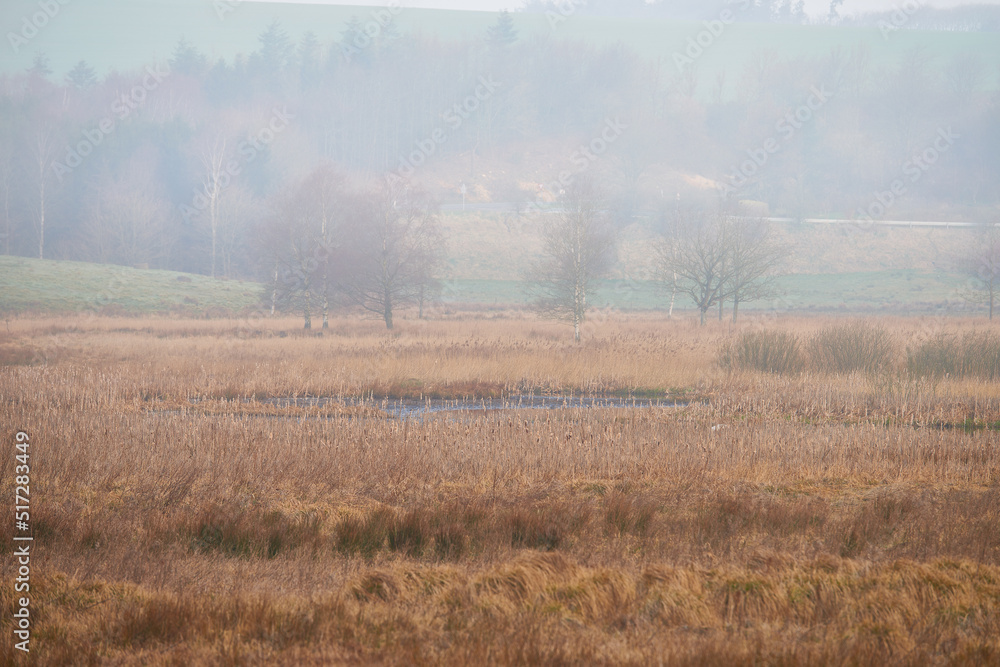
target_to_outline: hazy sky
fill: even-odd
[[[400,0],[399,4],[404,7],[422,7],[448,9],[492,11],[498,11],[505,8],[513,10],[521,6],[523,0]],[[903,4],[904,0],[846,0],[841,11],[841,15],[865,11],[890,9]],[[332,2],[328,0],[266,0],[281,2],[306,2],[316,4],[340,4],[378,6],[388,5],[387,0],[354,0],[350,2]],[[807,11],[813,14],[827,14],[830,4],[829,0],[805,0]],[[936,7],[952,7],[972,3],[968,0],[926,0],[919,3],[922,5]],[[974,4],[1000,4],[1000,0],[980,0]]]

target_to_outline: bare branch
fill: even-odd
[[[544,257],[530,269],[527,276],[531,284],[530,292],[535,298],[536,308],[547,316],[572,322],[576,341],[580,341],[580,328],[585,319],[596,280],[605,275],[615,258],[615,240],[600,194],[590,182],[584,180],[573,185],[565,197],[563,213],[544,230]]]

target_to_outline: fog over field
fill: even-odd
[[[168,665],[1000,665],[1000,4],[946,0],[405,0],[344,5],[314,0],[2,0],[0,21],[0,496],[10,501],[0,531],[0,665]]]
[[[4,254],[178,271],[270,284],[271,307],[384,308],[384,296],[372,301],[370,284],[352,284],[379,241],[371,223],[381,204],[405,197],[421,238],[402,239],[412,252],[407,291],[394,296],[398,306],[479,301],[483,293],[475,281],[495,281],[489,303],[532,303],[533,268],[544,259],[545,234],[574,201],[589,198],[609,237],[608,258],[591,277],[601,284],[597,304],[686,309],[741,299],[752,308],[837,308],[836,298],[802,299],[792,275],[825,274],[835,285],[857,272],[910,271],[924,288],[945,280],[951,293],[921,300],[886,292],[870,305],[905,310],[978,305],[985,241],[998,217],[1000,53],[997,5],[827,5],[825,13],[801,3],[531,3],[510,13],[238,1],[43,3],[20,1],[6,4],[0,150]],[[776,253],[758,280],[780,284],[728,298],[697,293],[698,276],[677,272],[678,251],[722,216],[753,220],[739,228]],[[301,273],[318,248],[323,269]],[[30,308],[30,299],[9,297],[8,308]]]

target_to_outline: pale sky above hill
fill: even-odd
[[[497,11],[504,9],[515,10],[523,4],[520,0],[400,0],[399,4],[403,7],[419,7],[460,10]],[[903,4],[903,0],[846,0],[840,13],[844,15],[866,11],[886,10]],[[387,6],[387,0],[353,0],[349,2],[331,2],[327,0],[265,0],[275,2],[301,2],[313,4],[341,4],[375,6]],[[829,0],[806,0],[806,7],[808,12],[815,15],[825,15],[829,9]],[[942,8],[970,4],[969,0],[927,0],[920,3],[921,5]],[[974,4],[1000,4],[1000,0],[983,0]]]

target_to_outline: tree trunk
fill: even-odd
[[[209,221],[211,237],[211,276],[215,279],[217,271],[217,242],[219,219],[219,208],[222,189],[220,184],[225,158],[226,140],[219,135],[215,138],[213,146],[202,155],[202,161],[206,168],[206,185],[205,190],[209,198]]]
[[[40,189],[39,229],[39,259],[44,259],[44,246],[45,224],[45,192],[44,181],[43,179]]]
[[[312,328],[311,320],[310,303],[311,297],[310,290],[307,288],[304,293],[304,329],[309,330]]]
[[[322,310],[322,329],[329,329],[329,300],[328,287],[324,284],[324,290]]]
[[[217,216],[218,192],[217,181],[213,178],[211,196],[209,204],[209,221],[211,240],[211,259],[210,263],[211,269],[211,277],[216,278],[217,236]]]
[[[384,302],[384,310],[383,314],[386,327],[389,331],[393,329],[393,321],[392,310],[391,295],[386,292]]]
[[[739,299],[734,297],[733,308],[733,315],[732,319],[733,323],[737,322],[739,303]]]
[[[719,302],[718,316],[718,320],[721,322],[723,319],[724,304],[724,300],[720,299]]]
[[[675,301],[677,289],[676,285],[677,281],[677,275],[675,271],[673,275],[673,280],[670,303],[668,313],[668,319],[672,319],[672,315],[675,304]]]
[[[211,227],[211,275],[214,279],[216,276],[216,263],[217,231],[217,227],[215,218],[214,205],[213,203],[213,210],[211,214],[212,219],[210,223]]]
[[[582,253],[583,247],[582,230],[578,225],[576,229],[576,234],[575,243],[576,247],[575,270],[574,301],[573,307],[574,331],[574,338],[575,342],[580,342],[580,326],[585,316],[586,306],[586,288],[584,284],[584,276]]]
[[[11,230],[10,217],[10,190],[9,175],[5,174],[4,179],[4,194],[5,226],[5,235],[4,233],[5,244],[4,255],[10,255]]]
[[[701,308],[700,311],[700,323],[703,327],[704,326],[706,322],[706,318],[707,308]]]
[[[277,297],[278,285],[279,269],[276,261],[274,271],[274,279],[271,298],[271,307],[270,312],[271,316],[275,316]]]

